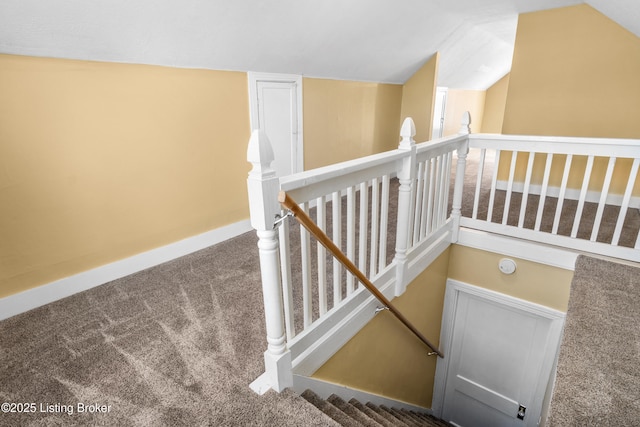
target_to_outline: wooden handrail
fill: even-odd
[[[306,228],[322,245],[330,251],[339,262],[343,265],[383,304],[412,332],[437,355],[442,358],[444,357],[443,353],[436,347],[414,327],[408,319],[401,313],[392,304],[355,265],[311,219],[286,192],[280,190],[278,200],[284,207],[290,211],[300,224]]]

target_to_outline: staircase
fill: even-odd
[[[451,425],[429,415],[403,409],[399,409],[389,408],[383,405],[378,406],[370,403],[364,405],[355,399],[351,399],[348,403],[336,395],[331,395],[327,400],[323,400],[311,390],[307,390],[300,395],[343,427],[349,427],[367,426],[400,427],[448,427]]]

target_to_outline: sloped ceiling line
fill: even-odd
[[[63,58],[226,70],[292,73],[324,78],[394,83],[404,83],[435,51],[440,51],[440,68],[439,85],[464,89],[484,90],[503,76],[510,68],[518,14],[584,3],[576,0],[400,0],[327,0],[312,2],[308,0],[249,0],[232,2],[221,0],[113,0],[106,2],[79,0],[3,0],[0,4],[0,53]],[[636,36],[640,36],[640,2],[636,0],[588,0],[587,3],[623,26]]]

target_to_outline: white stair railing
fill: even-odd
[[[251,385],[255,391],[281,390],[292,385],[292,371],[309,375],[322,364],[372,317],[376,303],[354,277],[313,240],[305,228],[290,222],[278,204],[277,196],[280,189],[289,194],[346,255],[388,299],[401,295],[412,281],[467,228],[484,232],[636,261],[640,261],[640,200],[638,173],[640,162],[640,140],[630,140],[469,134],[470,116],[463,116],[461,134],[419,144],[414,142],[415,126],[409,117],[402,125],[399,149],[279,178],[271,168],[274,153],[264,132],[254,131],[248,148],[248,160],[254,166],[248,177],[248,185],[252,225],[257,230],[266,318],[267,348],[265,355],[265,374]],[[613,223],[604,223],[617,208]],[[396,233],[387,232],[395,220]]]
[[[640,162],[640,140],[635,140],[475,134],[469,136],[469,145],[478,163],[472,211],[462,218],[461,225],[470,228],[572,249],[636,261],[640,261],[640,238],[638,231],[640,200],[638,173]],[[632,242],[629,235],[621,242],[626,219],[628,221],[627,234],[633,234]],[[616,192],[611,191],[614,183],[617,188]],[[487,171],[488,165],[492,165],[492,171]]]
[[[441,252],[451,243],[451,226],[447,205],[449,194],[453,151],[466,149],[466,136],[462,135],[432,143],[414,144],[415,126],[409,117],[402,126],[402,141],[396,150],[296,174],[278,178],[270,167],[274,157],[268,139],[263,132],[254,131],[248,148],[248,158],[253,166],[248,179],[252,223],[258,234],[264,297],[268,344],[265,354],[266,373],[251,386],[255,391],[263,392],[270,388],[280,390],[290,385],[291,378],[279,371],[302,366],[305,358],[325,335],[331,334],[339,320],[352,316],[355,308],[368,301],[369,296],[351,273],[345,271],[338,261],[329,257],[324,247],[315,242],[304,228],[291,223],[277,205],[277,191],[282,190],[289,194],[360,270],[368,274],[370,281],[390,299],[403,293],[408,283],[419,274],[420,263],[413,262],[424,254],[425,249],[435,244]],[[396,233],[389,235],[390,221],[397,222]],[[433,173],[424,171],[427,163],[433,164]]]

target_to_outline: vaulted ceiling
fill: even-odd
[[[518,14],[585,3],[590,5],[640,37],[640,0],[630,0],[379,0],[45,0],[1,0],[0,5],[0,53],[197,68],[299,74],[307,76],[350,80],[403,83],[436,52],[440,52],[439,85],[455,88],[485,89],[507,73],[511,65]]]

